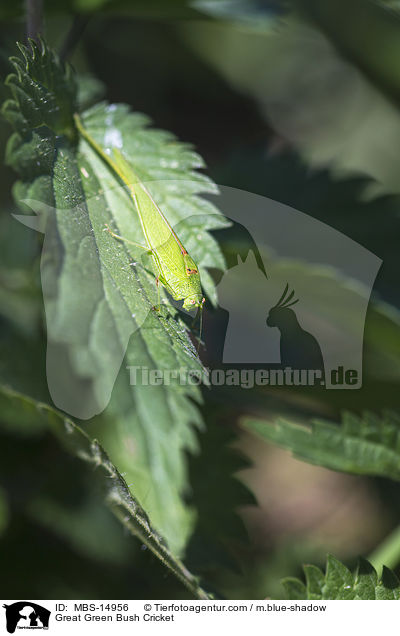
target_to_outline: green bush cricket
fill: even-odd
[[[199,271],[197,265],[188,253],[162,212],[153,199],[146,187],[139,178],[130,164],[119,149],[113,147],[113,156],[107,154],[84,127],[78,115],[74,116],[77,128],[82,136],[98,154],[126,187],[137,211],[147,246],[140,245],[127,240],[106,228],[114,238],[131,243],[147,251],[152,257],[156,273],[157,288],[160,282],[175,300],[183,300],[183,308],[189,310],[198,307],[202,310],[205,300],[202,293]]]

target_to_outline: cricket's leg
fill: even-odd
[[[205,300],[205,298],[202,299],[202,303],[200,306],[198,311],[194,317],[191,324],[191,329],[193,329],[198,317],[199,317],[199,331],[198,342],[196,350],[197,352],[197,356],[199,356],[199,352],[202,342],[203,320],[203,311]]]
[[[160,291],[160,283],[166,287],[167,287],[165,280],[161,274],[159,274],[156,278],[155,280],[157,289],[158,302],[158,306],[153,307],[153,310],[158,311],[160,311],[161,306]]]
[[[161,307],[160,292],[160,286],[159,288],[160,282],[160,276],[158,275],[155,280],[157,290],[157,294],[158,304],[152,308],[155,311],[160,312]]]
[[[111,230],[107,224],[106,223],[104,230],[104,231],[108,231],[109,234],[114,238],[121,241],[128,243],[146,251],[150,254],[152,253],[152,250],[149,250],[149,248],[133,241],[127,239],[118,235]]]
[[[199,310],[200,311],[199,330],[199,336],[197,350],[197,355],[199,358],[199,352],[202,341],[203,323],[203,311],[205,299],[204,297],[203,300]]]

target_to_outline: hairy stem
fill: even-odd
[[[42,0],[26,0],[26,33],[27,39],[32,39],[38,41],[40,36],[43,31],[43,13]]]

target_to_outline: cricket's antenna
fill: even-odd
[[[202,303],[200,307],[200,313],[199,332],[199,337],[197,349],[197,355],[199,358],[199,351],[202,337],[203,325],[203,311],[205,300],[205,298],[203,298],[202,301]]]

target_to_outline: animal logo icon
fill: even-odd
[[[302,327],[299,322],[296,314],[292,307],[300,301],[294,297],[296,292],[293,290],[289,293],[289,284],[287,283],[283,292],[276,305],[270,309],[266,322],[269,327],[275,327],[279,329],[280,333],[280,353],[282,366],[289,367],[293,369],[311,369],[324,371],[324,362],[320,346],[316,338]]]
[[[51,612],[45,608],[35,603],[26,601],[20,601],[9,605],[5,604],[3,606],[6,611],[6,623],[7,631],[12,634],[14,633],[17,627],[25,629],[29,628],[36,629],[48,629],[49,621]]]

